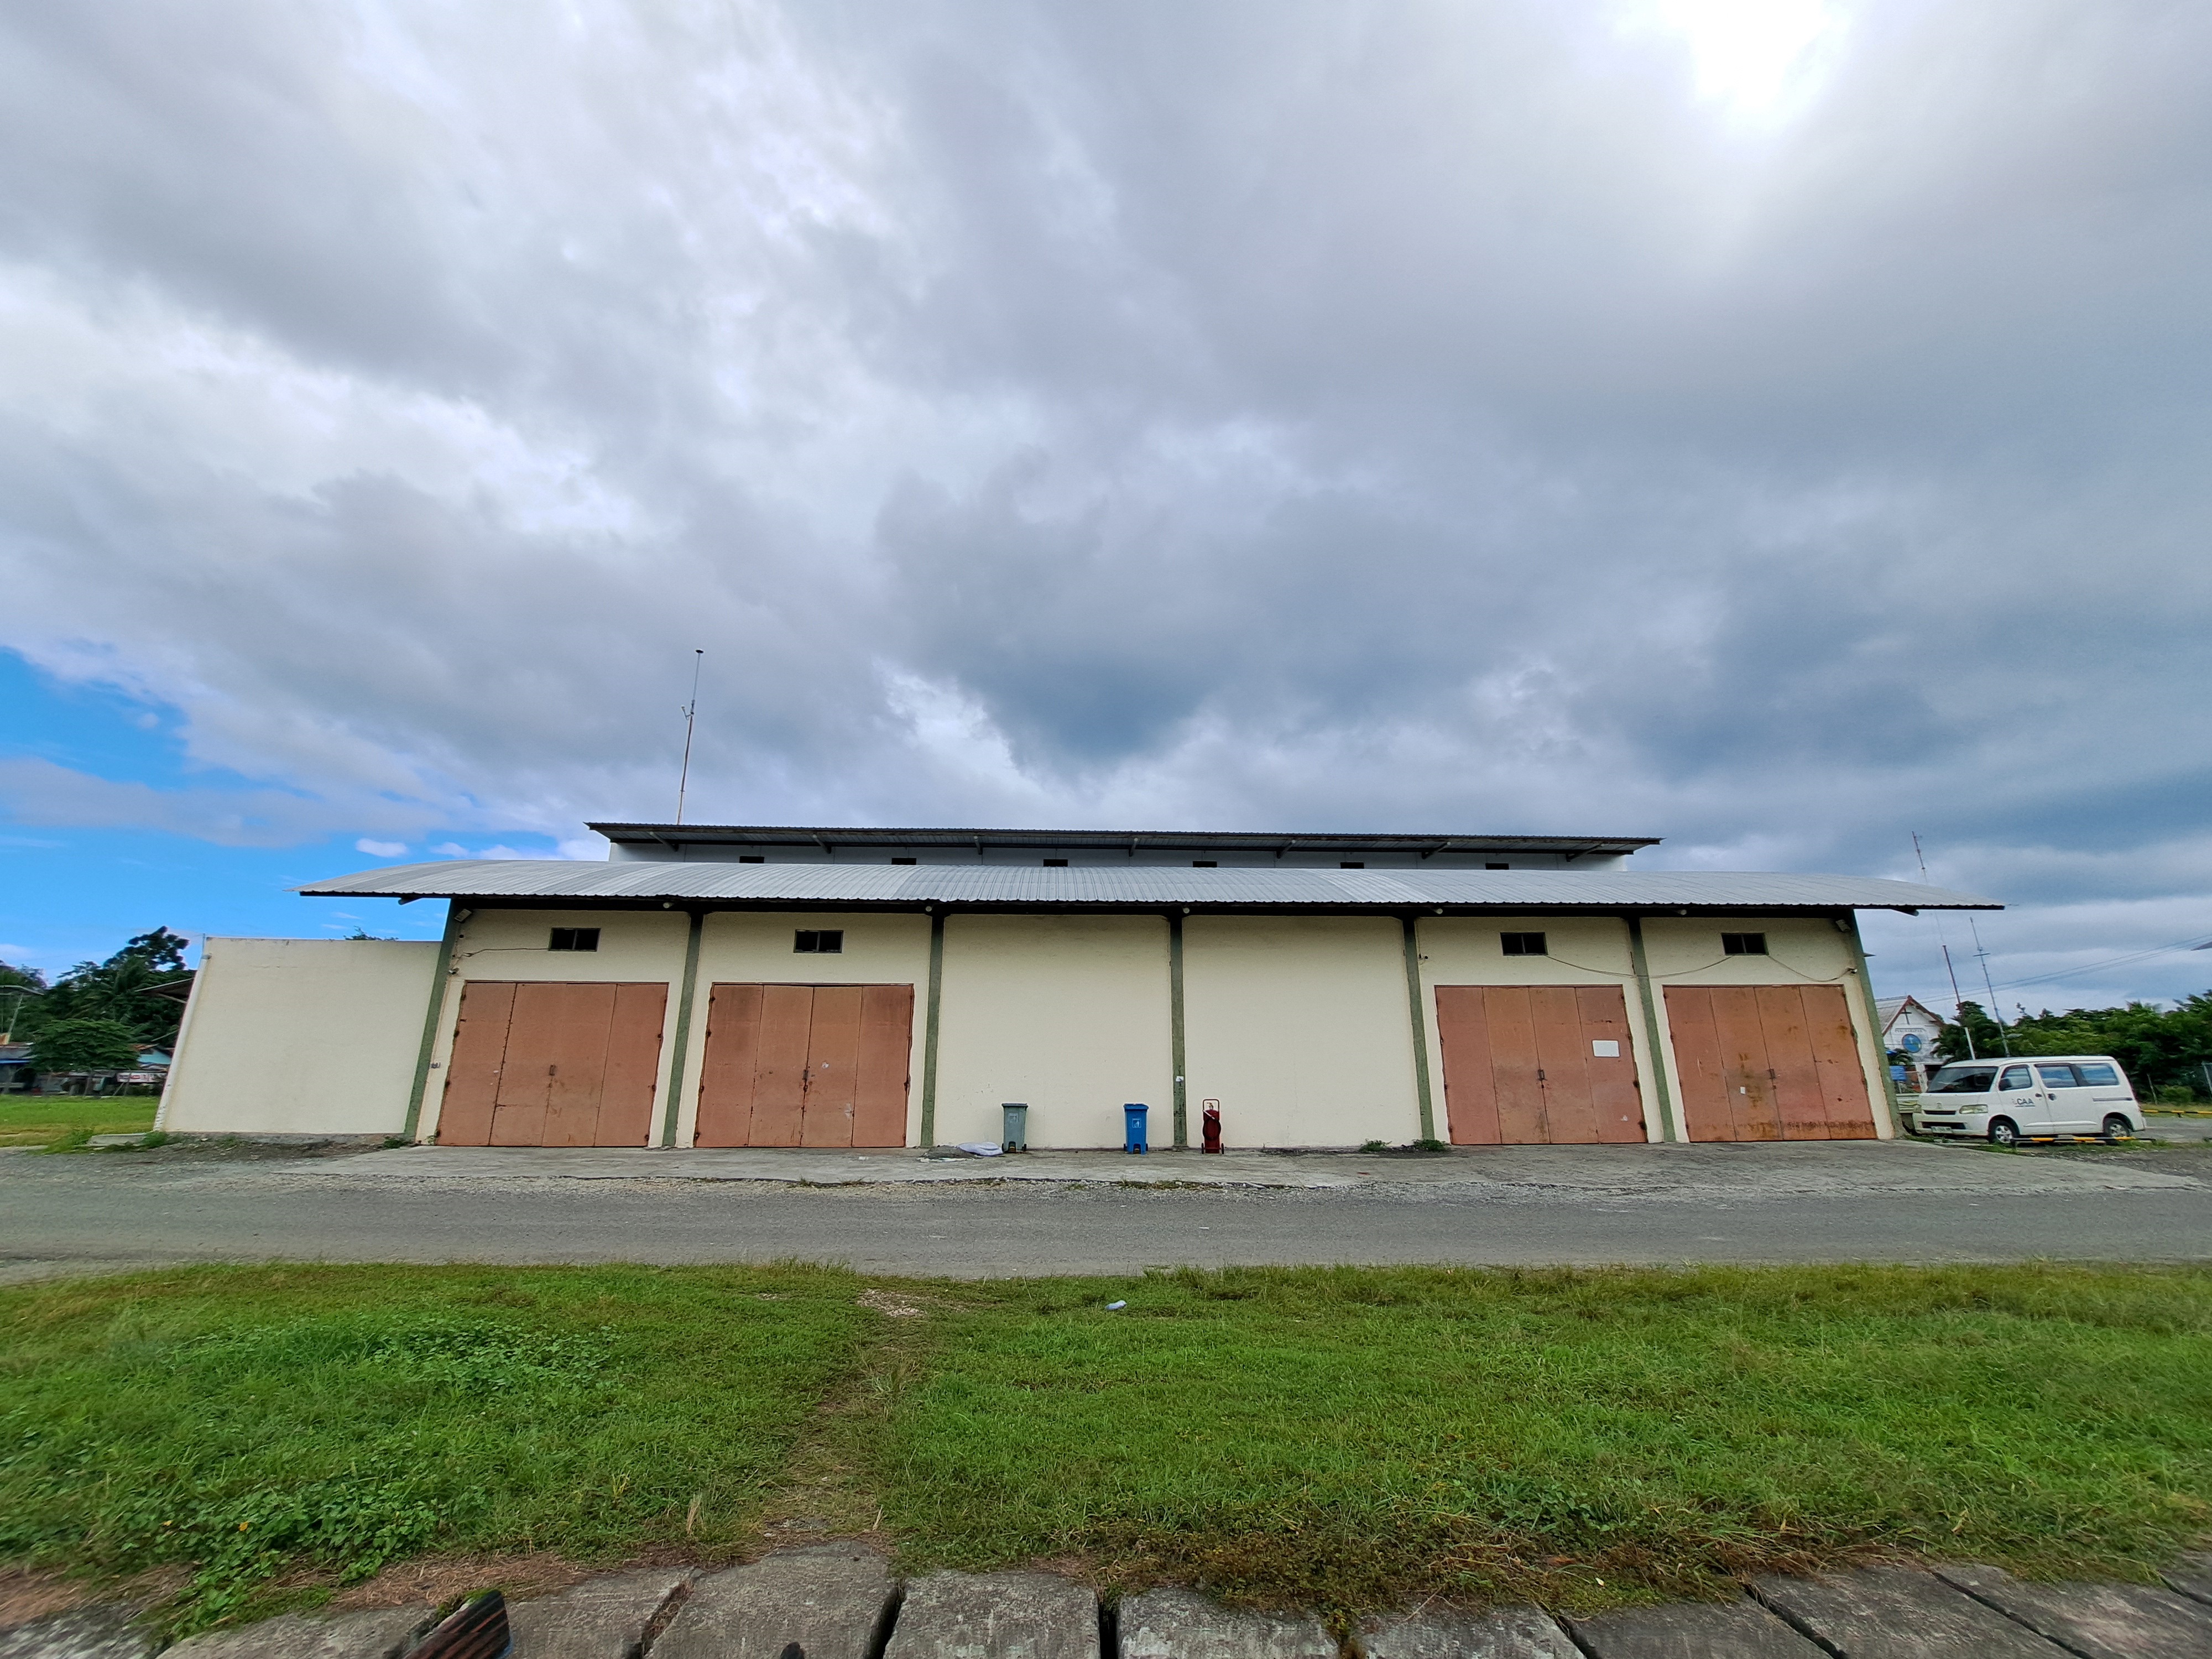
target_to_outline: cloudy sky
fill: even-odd
[[[1665,836],[1638,863],[1913,875],[1916,830],[1935,878],[2008,902],[1979,927],[2002,1005],[2174,996],[2211,980],[2212,902],[2212,10],[2192,0],[1203,0],[503,5],[115,3],[11,8],[0,21],[0,955],[56,967],[158,921],[191,932],[425,931],[434,919],[290,898],[287,884],[441,851],[600,854],[583,819],[671,816],[694,649],[706,650],[690,816],[726,821],[1595,832]],[[1947,1001],[1932,921],[1875,923],[1880,988]]]

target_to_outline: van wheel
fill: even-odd
[[[2132,1138],[2134,1131],[2130,1121],[2123,1115],[2112,1114],[2105,1117],[2100,1137],[2108,1143]]]
[[[2018,1127],[2008,1118],[2000,1117],[1992,1121],[1988,1130],[1988,1138],[1994,1145],[2009,1148],[2020,1144],[2021,1138]]]

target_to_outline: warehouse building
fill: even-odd
[[[210,939],[161,1121],[172,1132],[380,1133],[469,1146],[904,1147],[996,1139],[1002,1103],[1025,1102],[1034,1146],[1118,1146],[1127,1103],[1152,1106],[1155,1144],[1186,1144],[1212,1103],[1230,1146],[1346,1146],[1435,1139],[1464,1145],[1887,1138],[1895,1122],[1856,912],[1996,908],[1986,900],[1915,884],[1835,876],[1632,871],[1628,861],[1650,838],[1116,833],[601,823],[608,861],[453,860],[395,866],[307,886],[306,895],[446,901],[440,942]]]

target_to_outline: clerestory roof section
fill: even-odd
[[[1455,855],[1540,855],[1571,861],[1584,857],[1618,859],[1659,842],[1656,837],[1418,833],[1386,834],[890,827],[726,825],[598,822],[587,826],[610,841],[611,857],[657,860],[711,859],[737,848],[763,853],[772,859],[851,856],[905,851],[985,859],[992,855],[1057,852],[1127,860],[1197,854],[1285,860],[1392,854],[1415,861]]]
[[[1575,912],[1825,914],[1858,909],[1997,909],[2002,905],[1981,896],[1909,882],[1837,875],[1557,869],[1516,871],[1254,868],[967,866],[647,861],[450,860],[389,866],[300,887],[308,896],[454,899],[568,908],[703,905],[727,908],[1077,910],[1184,908],[1196,912]]]

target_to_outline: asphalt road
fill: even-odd
[[[1962,1151],[1927,1154],[1977,1181],[1972,1188],[1925,1190],[1929,1162],[1915,1165],[1916,1190],[1778,1191],[1748,1177],[1739,1192],[1706,1185],[1623,1193],[1547,1185],[1375,1185],[1341,1190],[911,1185],[808,1188],[750,1181],[349,1176],[345,1160],[165,1161],[155,1155],[0,1156],[0,1278],[207,1260],[581,1262],[616,1260],[677,1263],[798,1259],[844,1263],[872,1273],[973,1276],[1130,1272],[1162,1265],[1425,1262],[1498,1265],[1875,1261],[1998,1262],[2033,1258],[2183,1261],[2212,1260],[2212,1166],[2192,1153],[2164,1153],[2157,1186],[2108,1188],[2085,1168],[2079,1191],[1992,1189],[1985,1158]],[[2019,1159],[2021,1177],[2056,1173]]]

